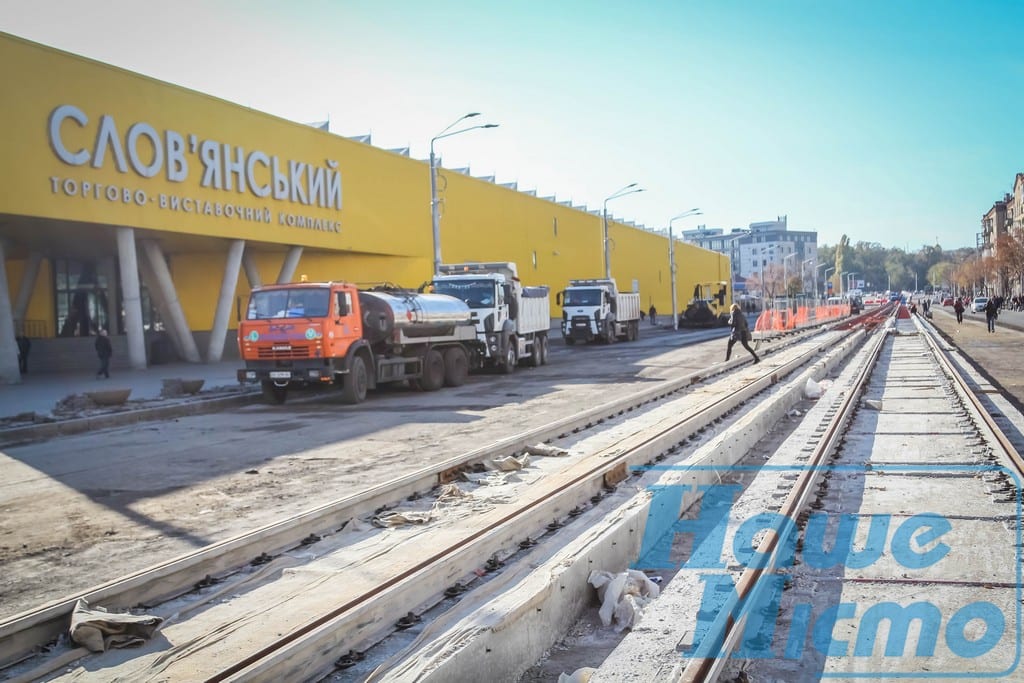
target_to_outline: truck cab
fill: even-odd
[[[433,292],[462,300],[469,306],[478,337],[482,344],[485,364],[496,367],[503,372],[511,372],[521,359],[528,358],[535,364],[542,364],[546,359],[546,333],[549,326],[549,307],[546,287],[524,287],[518,277],[516,264],[511,262],[475,262],[441,265],[432,282]]]
[[[260,382],[267,397],[282,403],[288,384],[331,383],[336,375],[348,372],[344,362],[352,346],[362,341],[362,323],[357,289],[349,283],[328,282],[262,286],[253,290],[243,319],[239,321],[238,340],[240,356],[246,367],[238,372],[239,381]]]
[[[558,303],[563,307],[562,318],[562,333],[567,344],[571,345],[578,341],[590,341],[598,339],[611,343],[619,339],[635,340],[639,335],[639,293],[619,293],[614,279],[581,279],[570,281],[569,286],[558,295]]]

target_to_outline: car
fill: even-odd
[[[954,306],[954,299],[951,297],[947,297],[943,299],[942,304],[944,306]]]
[[[972,312],[980,312],[984,311],[989,299],[988,297],[976,297],[972,303]]]

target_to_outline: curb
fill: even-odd
[[[224,408],[258,402],[262,397],[259,391],[239,395],[184,401],[175,404],[126,411],[4,429],[0,429],[0,445],[4,446],[41,440],[151,421],[215,412]]]

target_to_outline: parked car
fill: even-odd
[[[976,297],[972,303],[971,310],[974,312],[980,312],[984,311],[987,304],[989,300],[988,297]]]
[[[952,306],[954,305],[954,301],[953,297],[947,297],[943,299],[942,304],[944,306]]]

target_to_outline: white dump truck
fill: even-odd
[[[638,292],[619,292],[614,279],[579,279],[570,281],[569,286],[557,296],[557,301],[562,307],[562,332],[567,345],[572,345],[579,341],[600,340],[610,344],[618,340],[634,341],[639,338],[640,322],[640,296]]]
[[[478,336],[484,348],[484,364],[496,367],[501,373],[511,373],[520,361],[536,367],[548,362],[548,334],[551,323],[549,287],[545,286],[524,287],[518,277],[516,264],[511,262],[470,262],[441,265],[433,280],[433,292],[461,299],[469,306]]]

